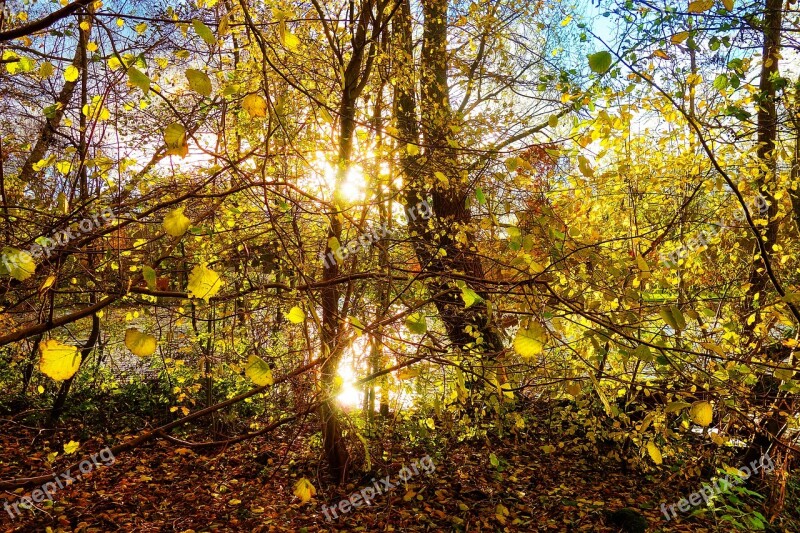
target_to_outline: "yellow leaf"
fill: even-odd
[[[538,322],[534,322],[526,329],[519,329],[515,337],[513,344],[515,352],[524,358],[533,357],[541,353],[546,339],[546,331]]]
[[[732,11],[734,7],[734,0],[722,0],[722,2],[724,6],[728,11]]]
[[[164,218],[162,225],[167,234],[173,237],[180,237],[187,231],[191,224],[191,220],[183,214],[184,208],[177,208],[167,214]]]
[[[40,287],[39,289],[39,293],[43,293],[53,285],[56,279],[55,275],[50,275]]]
[[[157,346],[157,342],[155,337],[141,332],[134,328],[126,330],[125,339],[125,345],[135,355],[142,357],[151,356],[155,351]]]
[[[2,249],[2,256],[0,256],[0,273],[4,273],[18,281],[25,281],[33,275],[36,269],[36,265],[32,256],[29,252],[13,248],[8,247]]]
[[[193,269],[189,276],[188,290],[190,298],[202,298],[207,302],[218,293],[224,283],[220,278],[220,276],[205,265],[196,265]]]
[[[63,344],[55,340],[50,339],[39,345],[39,350],[41,355],[40,364],[40,371],[57,382],[71,378],[77,371],[80,364],[81,358],[76,347]]]
[[[652,54],[655,56],[664,59],[669,59],[669,55],[664,51],[659,49]]]
[[[80,445],[80,443],[72,440],[62,446],[66,455],[69,455],[74,453],[79,449]]]
[[[419,155],[420,151],[418,146],[414,144],[407,144],[406,147],[407,154],[413,156]]]
[[[594,171],[590,162],[585,156],[579,155],[578,157],[579,169],[582,174],[587,177],[591,177],[594,175]]]
[[[316,493],[316,489],[307,478],[301,478],[295,485],[293,493],[300,499],[302,503],[308,502]]]
[[[243,99],[242,104],[243,109],[252,117],[267,117],[267,102],[263,97],[257,94],[250,94]]]
[[[203,96],[207,97],[211,95],[212,91],[212,84],[208,75],[201,71],[196,69],[186,69],[185,75],[189,83],[189,88],[193,91]]]
[[[672,44],[679,44],[686,40],[689,36],[689,32],[680,32],[673,35],[670,40]]]
[[[180,123],[172,123],[165,128],[164,135],[164,139],[167,149],[167,155],[178,155],[184,158],[188,153],[188,144],[186,140],[186,130]]]
[[[690,0],[688,8],[689,13],[702,13],[706,11],[712,7],[714,2],[713,0]]]
[[[648,453],[651,458],[657,465],[661,465],[663,462],[662,454],[656,445],[652,441],[647,444],[646,448]]]
[[[699,401],[692,404],[689,414],[693,422],[699,426],[706,427],[710,425],[713,419],[713,409],[710,403],[705,401]]]
[[[303,310],[299,306],[295,306],[287,313],[285,313],[285,317],[291,322],[296,324],[301,323],[307,318]]]
[[[271,370],[266,362],[256,355],[251,355],[248,359],[247,366],[245,372],[246,376],[250,378],[256,386],[263,386],[272,385],[274,381]]]
[[[80,70],[71,64],[64,72],[64,79],[68,82],[75,82],[78,78],[80,74]]]
[[[54,74],[55,68],[51,62],[47,61],[40,65],[39,74],[42,78],[48,78]]]
[[[289,50],[293,51],[297,49],[300,43],[299,38],[289,31],[288,30],[283,33],[283,43]]]

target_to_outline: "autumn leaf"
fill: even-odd
[[[134,328],[126,329],[125,339],[124,341],[127,348],[134,354],[141,357],[146,357],[151,355],[156,351],[157,345],[157,341],[155,337],[144,333]]]
[[[690,417],[694,423],[700,426],[705,427],[709,426],[713,419],[713,409],[710,403],[705,401],[699,401],[692,404],[689,413]]]
[[[646,448],[649,455],[656,465],[661,465],[663,462],[663,460],[661,452],[655,444],[652,441],[647,443]]]
[[[270,367],[263,359],[255,355],[249,355],[248,362],[245,371],[246,376],[258,386],[265,386],[272,385],[274,381]]]
[[[303,504],[304,503],[308,502],[317,492],[315,488],[308,479],[304,477],[297,481],[294,487],[293,494],[299,498]]]
[[[513,344],[515,352],[519,355],[525,358],[533,357],[542,353],[546,338],[546,331],[539,323],[534,321],[525,329],[520,328],[517,332]]]
[[[5,247],[2,251],[0,258],[0,273],[8,275],[18,281],[25,281],[35,273],[36,265],[32,256],[29,252],[9,247]]]
[[[291,323],[298,324],[304,322],[306,318],[305,312],[298,306],[293,306],[288,313],[284,313],[284,315]]]
[[[224,283],[218,274],[203,264],[194,267],[189,276],[188,290],[190,298],[199,298],[203,299],[207,302],[218,293]]]
[[[411,333],[420,334],[426,333],[427,329],[427,324],[425,315],[421,312],[417,312],[411,314],[406,317],[405,324]]]
[[[212,30],[204,23],[198,19],[192,19],[192,25],[194,30],[196,34],[202,38],[209,46],[213,46],[216,43],[216,39],[214,35]]]
[[[167,234],[174,237],[180,237],[187,231],[192,221],[184,215],[184,208],[177,208],[166,215],[163,221],[162,225]]]
[[[211,95],[212,91],[212,84],[208,75],[201,71],[196,69],[188,69],[184,72],[189,83],[189,88],[202,96],[207,97]]]
[[[688,9],[689,13],[694,13],[698,14],[706,11],[712,7],[714,3],[714,0],[692,0],[689,2]]]
[[[250,94],[245,97],[242,102],[242,107],[252,118],[261,117],[267,117],[267,102],[263,97],[257,94]]]
[[[188,144],[186,140],[186,130],[180,123],[172,123],[165,128],[164,135],[164,139],[167,149],[167,155],[176,155],[184,157],[188,154]]]
[[[130,66],[127,72],[130,84],[139,88],[143,91],[144,95],[148,95],[151,85],[151,81],[148,76],[143,73],[133,66]]]
[[[51,339],[40,344],[39,349],[41,358],[40,359],[39,367],[42,373],[57,381],[62,381],[71,378],[78,371],[81,359],[78,350],[75,346],[66,345]]]
[[[80,75],[80,70],[74,66],[70,65],[65,69],[64,74],[64,79],[68,82],[75,82]]]
[[[80,445],[80,443],[72,440],[67,443],[63,445],[63,447],[65,455],[70,455],[74,453],[79,449]]]

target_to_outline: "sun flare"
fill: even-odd
[[[337,172],[335,166],[329,161],[324,152],[318,151],[312,165],[313,172],[312,176],[323,195],[330,197],[335,189],[337,180]],[[363,169],[359,164],[353,164],[346,173],[344,179],[339,186],[339,193],[342,199],[348,202],[357,202],[365,199],[366,184]]]

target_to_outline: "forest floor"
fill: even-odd
[[[373,464],[373,472],[340,487],[326,484],[322,473],[315,470],[318,459],[313,440],[313,418],[278,430],[272,434],[211,451],[191,448],[163,440],[151,441],[130,452],[121,453],[110,466],[100,466],[54,495],[55,504],[26,511],[12,520],[7,510],[0,515],[0,531],[150,532],[163,531],[266,531],[285,532],[348,531],[380,532],[387,531],[629,531],[613,524],[607,512],[629,507],[638,511],[648,520],[647,531],[731,531],[709,514],[699,517],[680,512],[677,518],[667,522],[659,506],[672,504],[698,490],[702,480],[682,478],[680,469],[645,472],[627,469],[617,460],[547,443],[549,431],[542,427],[529,429],[526,434],[433,446],[432,441],[387,438],[383,444],[380,465]],[[59,456],[50,466],[46,450],[62,450],[63,444],[84,435],[67,426],[49,434],[0,419],[0,480],[59,472],[80,457],[98,451],[106,445],[97,438],[83,439],[80,451],[67,458]],[[350,494],[377,485],[384,493],[375,495],[371,505],[353,509],[327,521],[321,506],[336,506]],[[316,496],[304,505],[293,493],[294,484],[304,476],[317,488]],[[774,531],[799,531],[785,524],[800,524],[796,517],[784,517],[784,525]],[[15,502],[22,494],[1,493],[0,504]],[[372,480],[388,476],[393,488]]]

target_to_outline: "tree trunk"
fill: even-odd
[[[776,189],[775,177],[776,167],[775,153],[777,130],[776,88],[772,77],[777,75],[780,55],[782,0],[765,0],[763,27],[762,69],[760,75],[757,120],[757,158],[762,170],[758,177],[759,192],[768,205],[765,216],[769,221],[761,236],[767,252],[771,254],[778,235],[779,221],[777,215],[778,207],[772,191]],[[754,328],[761,320],[760,309],[766,305],[766,290],[770,281],[764,269],[754,266],[749,279],[750,286],[745,299],[745,308],[748,313],[756,313],[756,319],[745,330],[753,346],[759,349],[762,343],[755,338]],[[765,414],[743,459],[746,464],[768,452],[779,430],[785,424],[785,417],[769,411]],[[769,405],[778,391],[776,380],[770,375],[762,374],[754,388],[754,398],[756,405]]]
[[[395,113],[400,137],[407,143],[418,144],[421,131],[424,147],[424,156],[411,155],[407,150],[400,150],[400,164],[407,186],[405,198],[407,209],[412,210],[421,202],[431,198],[434,217],[429,221],[421,217],[409,217],[409,228],[417,257],[423,271],[436,273],[429,290],[436,295],[449,290],[446,295],[437,297],[434,302],[452,344],[461,349],[475,348],[493,360],[503,351],[503,344],[498,332],[490,324],[486,303],[488,297],[481,287],[473,288],[485,300],[466,309],[459,291],[448,273],[457,271],[479,281],[485,277],[479,257],[469,249],[469,243],[474,242],[474,236],[470,228],[471,214],[465,204],[471,189],[460,171],[457,151],[450,146],[448,136],[452,122],[447,83],[447,0],[425,0],[423,4],[424,20],[420,88],[421,129],[418,125],[414,81],[407,81],[414,65],[410,6],[406,0],[394,22],[394,30],[399,59],[395,90]],[[466,233],[465,245],[455,240],[454,236],[459,230]],[[482,339],[480,344],[476,343],[476,336],[467,332],[467,326],[472,326]],[[429,179],[440,171],[448,180]],[[433,184],[426,184],[426,176]]]

